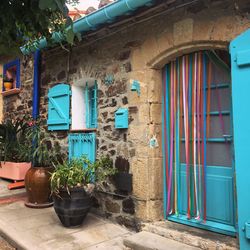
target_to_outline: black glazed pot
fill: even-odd
[[[66,190],[61,190],[58,195],[53,194],[54,207],[55,211],[61,222],[65,227],[71,227],[80,226],[83,222],[90,209],[92,205],[92,202],[90,196],[85,192],[84,188],[74,188],[70,189],[70,196]]]

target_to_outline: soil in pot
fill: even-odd
[[[53,205],[53,202],[51,197],[50,178],[52,172],[53,172],[54,168],[36,167],[31,167],[27,172],[25,178],[25,186],[27,194],[27,202],[24,204],[28,207],[35,208],[45,208]]]
[[[71,189],[70,190],[70,194],[65,190],[61,190],[59,194],[58,195],[54,194],[53,195],[54,207],[55,211],[59,218],[62,224],[66,227],[73,227],[80,226],[83,222],[90,209],[92,205],[92,201],[90,196],[85,192],[84,188],[73,188]]]

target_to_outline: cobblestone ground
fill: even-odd
[[[0,250],[13,250],[16,248],[13,247],[6,241],[0,236]]]

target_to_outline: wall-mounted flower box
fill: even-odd
[[[2,160],[0,168],[0,177],[12,180],[19,181],[24,180],[25,176],[26,173],[31,166],[31,163],[29,162],[3,162]]]

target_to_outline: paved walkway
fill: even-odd
[[[98,217],[92,214],[89,214],[81,227],[70,229],[63,227],[57,217],[53,209],[54,208],[38,209],[25,208],[23,201],[16,201],[16,202],[4,205],[0,205],[0,212],[1,216],[0,223],[0,234],[6,237],[11,244],[19,249],[39,250],[54,249],[62,249],[73,250],[84,249],[88,250],[97,249],[111,249],[117,250],[124,249],[123,244],[123,238],[132,234],[132,233],[125,228]]]
[[[44,209],[34,209],[25,207],[24,203],[25,197],[25,189],[8,190],[7,185],[12,182],[0,179],[0,234],[9,241],[10,244],[19,249],[36,250],[56,249],[69,250],[83,250],[101,249],[106,250],[110,249],[119,250],[124,249],[123,243],[123,239],[133,233],[124,227],[114,224],[109,221],[91,214],[88,215],[81,227],[71,229],[63,227],[54,211],[53,207]],[[3,240],[2,245],[5,243]]]
[[[0,178],[0,198],[14,196],[12,195],[20,194],[24,194],[25,192],[25,188],[24,188],[9,190],[7,187],[8,183],[9,184],[14,182],[12,181],[5,180]]]
[[[188,249],[195,249],[183,244],[155,235],[145,236],[145,232],[136,234],[123,227],[89,213],[81,227],[75,228],[67,228],[63,227],[54,211],[53,207],[44,209],[34,209],[25,207],[24,203],[25,197],[25,189],[13,190],[6,189],[7,182],[0,179],[0,245],[0,249],[9,250],[13,249],[4,241],[1,242],[1,235],[13,246],[19,249],[34,250],[91,250],[95,249],[106,250],[122,250],[126,249],[123,243],[124,238],[128,242],[127,246],[133,249],[167,249],[171,250]]]

